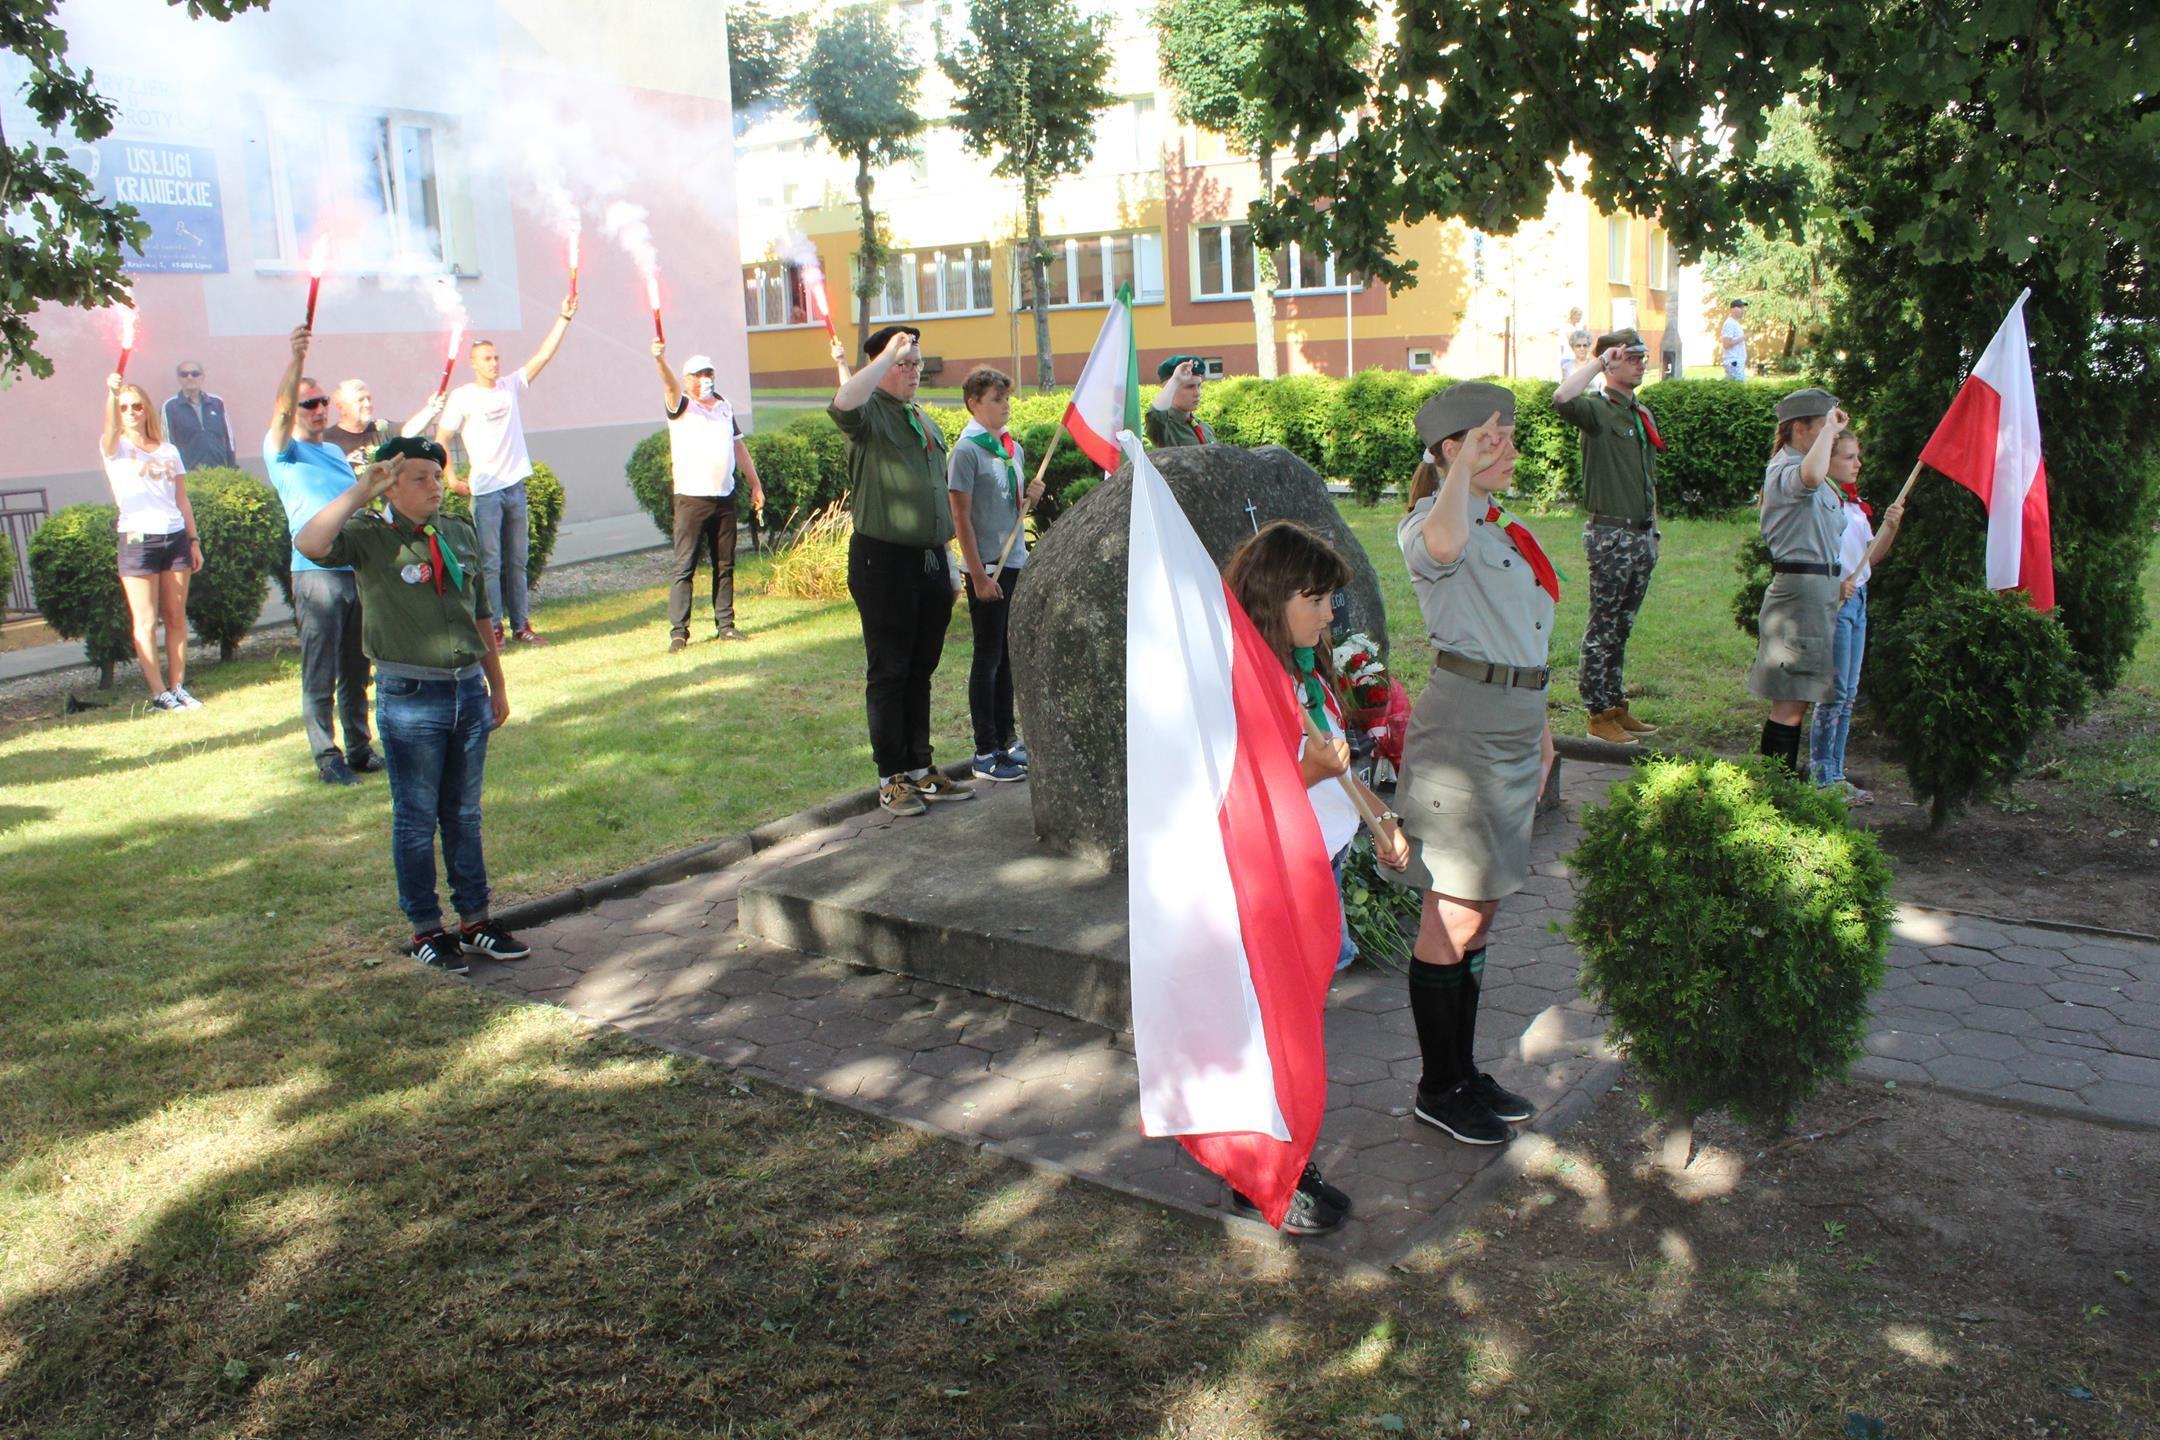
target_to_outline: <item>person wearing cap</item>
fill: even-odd
[[[1625,649],[1657,561],[1656,460],[1665,445],[1650,411],[1635,395],[1644,377],[1647,349],[1636,329],[1628,326],[1598,337],[1595,358],[1576,368],[1557,388],[1550,403],[1555,413],[1581,431],[1583,504],[1589,512],[1584,538],[1590,591],[1579,665],[1579,691],[1589,715],[1588,735],[1610,743],[1631,745],[1657,728],[1634,716],[1626,700],[1624,677]],[[1603,377],[1603,388],[1591,390],[1592,381]]]
[[[1169,448],[1217,443],[1212,428],[1198,419],[1195,413],[1203,390],[1202,357],[1178,354],[1164,359],[1157,367],[1158,380],[1164,384],[1142,419],[1148,448]]]
[[[1746,337],[1743,323],[1749,302],[1744,299],[1736,299],[1729,304],[1727,317],[1720,328],[1724,373],[1728,379],[1741,380],[1746,379]]]
[[[1407,869],[1392,878],[1425,892],[1408,987],[1423,1065],[1412,1114],[1468,1144],[1503,1144],[1535,1110],[1475,1065],[1475,1030],[1489,928],[1501,900],[1520,889],[1528,873],[1532,822],[1546,764],[1549,647],[1558,593],[1558,575],[1533,536],[1496,502],[1513,478],[1515,401],[1511,391],[1486,382],[1464,382],[1429,399],[1416,414],[1417,432],[1446,478],[1422,467],[1398,535],[1434,658],[1432,674],[1407,727],[1395,801],[1411,851]]]
[[[716,391],[714,361],[703,353],[690,356],[680,384],[665,359],[665,341],[654,339],[652,353],[662,381],[669,440],[672,488],[673,575],[669,599],[670,654],[682,651],[688,644],[689,624],[700,546],[709,543],[712,556],[712,606],[717,639],[740,640],[748,638],[734,624],[734,578],[738,509],[736,497],[738,469],[749,485],[753,508],[762,511],[765,499],[761,481],[730,402]]]
[[[481,818],[483,775],[490,734],[508,719],[509,702],[481,572],[480,543],[469,521],[440,514],[446,451],[425,437],[398,437],[382,445],[361,475],[308,519],[294,539],[297,550],[320,564],[350,567],[361,594],[364,648],[377,667],[377,722],[392,795],[392,854],[399,904],[412,930],[411,956],[424,965],[462,974],[469,954],[496,960],[520,960],[530,951],[490,918]],[[437,832],[460,928],[448,930],[436,890],[435,839]]]
[[[947,494],[947,448],[939,427],[914,402],[921,374],[918,328],[890,324],[868,335],[862,347],[865,363],[838,388],[827,412],[848,440],[847,467],[853,522],[848,564],[848,588],[858,610],[866,651],[866,711],[882,809],[899,816],[922,815],[928,803],[973,799],[973,790],[936,771],[931,740],[931,688],[955,601],[946,546],[956,533]]]
[[[1760,493],[1761,535],[1770,554],[1772,577],[1759,609],[1758,652],[1747,682],[1751,693],[1772,703],[1760,741],[1760,753],[1782,760],[1795,776],[1807,773],[1799,754],[1807,706],[1831,700],[1835,685],[1834,644],[1842,575],[1843,497],[1836,484],[1826,484],[1836,440],[1849,424],[1834,395],[1813,386],[1788,395],[1776,404],[1777,434]]]

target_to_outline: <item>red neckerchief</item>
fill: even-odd
[[[427,540],[431,558],[431,579],[438,597],[444,594],[444,579],[445,569],[441,544],[434,523],[424,522],[409,533],[417,538],[423,534]],[[394,521],[394,529],[403,527]]]
[[[1207,437],[1202,428],[1195,414],[1189,413],[1185,416],[1195,435],[1197,443],[1204,444],[1208,443]]]
[[[1840,488],[1847,500],[1858,507],[1866,519],[1872,522],[1873,509],[1859,496],[1855,482],[1840,482]]]
[[[1626,401],[1638,423],[1640,436],[1658,451],[1665,451],[1667,447],[1649,410],[1631,394]],[[1601,392],[1614,404],[1624,403],[1616,398],[1610,388]]]
[[[1487,523],[1499,522],[1502,529],[1529,565],[1536,581],[1556,603],[1559,597],[1558,577],[1554,567],[1535,538],[1527,528],[1503,512],[1496,502],[1490,501],[1485,519]]]

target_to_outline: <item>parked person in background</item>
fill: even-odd
[[[1149,448],[1170,448],[1216,443],[1215,431],[1195,415],[1203,391],[1202,358],[1197,356],[1184,355],[1167,357],[1158,366],[1158,378],[1164,385],[1142,418],[1146,442]]]
[[[738,527],[737,474],[747,478],[753,508],[762,512],[766,497],[731,403],[716,390],[714,361],[704,354],[692,355],[680,384],[665,360],[665,342],[656,338],[651,348],[662,382],[669,437],[673,494],[673,576],[669,600],[670,654],[688,646],[690,612],[701,544],[710,546],[712,558],[712,600],[716,639],[741,640],[748,638],[734,623],[734,572]]]
[[[968,602],[974,642],[968,689],[975,748],[973,772],[981,780],[1008,782],[1026,779],[1027,769],[1016,726],[1012,668],[1006,642],[1010,608],[1028,558],[1023,512],[1041,499],[1043,481],[1025,479],[1026,453],[1009,431],[1012,379],[1001,372],[984,366],[967,374],[961,388],[970,417],[946,464],[948,497],[968,583]]]
[[[426,406],[400,429],[375,417],[371,391],[366,382],[355,377],[341,381],[331,394],[337,422],[326,430],[324,439],[345,453],[356,474],[368,464],[374,451],[398,433],[407,436],[423,436],[442,414],[447,398],[441,395],[432,396]]]
[[[507,378],[501,375],[499,352],[491,340],[474,340],[469,353],[475,380],[452,392],[435,435],[436,444],[447,448],[452,439],[462,435],[470,469],[466,477],[445,476],[448,488],[470,497],[481,550],[489,611],[500,631],[506,621],[513,638],[534,645],[545,643],[530,623],[528,598],[529,508],[526,480],[532,472],[521,415],[521,397],[554,357],[578,308],[577,298],[566,295],[553,326],[534,355]]]
[[[357,774],[381,770],[382,762],[373,753],[368,717],[369,664],[362,647],[362,622],[359,595],[349,567],[320,565],[295,547],[291,555],[293,605],[301,643],[302,711],[307,741],[323,781],[339,785],[357,784]],[[331,399],[303,370],[312,335],[304,324],[291,333],[292,358],[280,385],[264,447],[264,465],[286,513],[289,534],[297,536],[308,519],[353,484],[353,471],[343,452],[327,442]],[[341,725],[345,746],[338,746],[332,710]]]
[[[163,406],[164,434],[177,450],[185,467],[190,470],[237,466],[235,436],[222,398],[204,391],[205,368],[199,361],[182,361],[176,369],[180,390]]]
[[[154,709],[168,711],[202,708],[184,686],[187,636],[186,599],[190,576],[204,564],[185,485],[185,467],[178,449],[165,438],[147,392],[115,373],[108,376],[101,455],[118,510],[118,572],[129,609],[135,654]],[[161,618],[165,627],[165,660],[161,668],[155,632]]]
[[[1872,804],[1872,794],[1852,783],[1845,773],[1845,757],[1852,713],[1865,652],[1867,629],[1867,587],[1874,565],[1886,556],[1900,528],[1905,508],[1902,501],[1891,504],[1879,532],[1872,528],[1872,509],[1858,496],[1857,481],[1862,464],[1858,435],[1845,429],[1832,443],[1827,475],[1842,493],[1839,566],[1840,596],[1832,649],[1833,687],[1830,699],[1814,705],[1810,737],[1810,776],[1817,786],[1839,789],[1850,805]]]
[[[1758,653],[1747,683],[1752,694],[1772,702],[1759,745],[1762,754],[1782,760],[1795,776],[1807,773],[1800,762],[1801,724],[1809,705],[1831,701],[1835,688],[1833,653],[1842,582],[1841,540],[1845,527],[1840,489],[1827,481],[1833,446],[1849,422],[1832,394],[1812,386],[1783,397],[1774,409],[1779,429],[1761,489],[1761,534],[1771,558],[1772,577],[1759,610]]]
[[[1746,379],[1746,336],[1744,326],[1745,313],[1749,302],[1738,298],[1730,303],[1727,316],[1719,329],[1724,373],[1727,379],[1742,380]]]

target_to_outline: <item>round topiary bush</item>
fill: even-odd
[[[799,523],[833,498],[823,494],[823,472],[816,446],[805,431],[792,424],[745,437],[745,442],[766,493],[768,516],[784,527],[792,517]],[[818,416],[828,430],[839,433],[826,417]],[[843,458],[841,472],[843,485],[845,472]]]
[[[133,657],[132,627],[117,570],[117,506],[79,504],[65,507],[46,520],[31,537],[28,554],[34,598],[45,621],[64,638],[81,638],[87,659],[101,668],[101,686],[110,687],[114,663]]]
[[[1881,981],[1893,910],[1889,870],[1872,836],[1851,826],[1842,801],[1763,761],[1669,758],[1646,761],[1611,789],[1607,805],[1584,813],[1581,842],[1567,860],[1580,885],[1568,934],[1583,956],[1582,987],[1613,1019],[1613,1041],[1648,1081],[1656,1101],[1688,1117],[1722,1107],[1744,1123],[1777,1126],[1824,1082],[1842,1077],[1862,1046],[1872,993]]]
[[[537,586],[551,557],[558,538],[560,524],[566,508],[566,493],[551,467],[535,461],[532,472],[526,479],[528,514],[528,545],[527,578],[529,586]],[[472,504],[470,497],[445,489],[441,508],[442,512],[471,522]],[[461,477],[469,473],[469,468],[458,471]]]
[[[1770,553],[1758,529],[1744,538],[1735,555],[1735,569],[1741,577],[1741,585],[1732,602],[1734,624],[1753,639],[1759,640],[1759,614],[1772,575]]]
[[[641,508],[651,517],[663,536],[672,539],[673,499],[669,431],[663,426],[642,439],[633,450],[625,466],[626,481]]]
[[[1445,377],[1372,369],[1358,372],[1335,391],[1335,413],[1322,472],[1347,482],[1360,503],[1375,504],[1389,485],[1406,489],[1424,448],[1415,434],[1414,416],[1425,400],[1452,382]]]
[[[233,658],[237,645],[257,623],[268,594],[270,577],[288,566],[290,549],[285,512],[270,485],[236,468],[207,468],[187,473],[186,486],[204,556],[204,568],[190,579],[186,613],[198,637],[219,646],[221,660]]]

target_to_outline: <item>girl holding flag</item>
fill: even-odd
[[[1025,537],[1015,533],[1024,524],[1024,508],[1032,508],[1045,489],[1042,480],[1025,481],[1025,452],[1008,431],[1013,380],[995,369],[982,367],[969,372],[961,387],[970,418],[947,457],[947,495],[966,573],[974,644],[969,680],[969,702],[975,741],[973,772],[976,778],[1000,783],[1026,778],[1026,752],[1018,740],[1007,630],[1012,598],[1028,558]]]
[[[1838,788],[1850,804],[1871,804],[1874,796],[1847,780],[1844,765],[1852,711],[1865,650],[1867,627],[1867,585],[1874,563],[1886,555],[1900,527],[1905,503],[1897,500],[1888,509],[1879,533],[1872,527],[1872,509],[1860,497],[1856,484],[1862,461],[1859,437],[1848,429],[1838,434],[1829,453],[1828,475],[1842,493],[1840,555],[1840,600],[1832,645],[1833,687],[1831,698],[1814,706],[1810,737],[1810,775],[1816,786]]]

